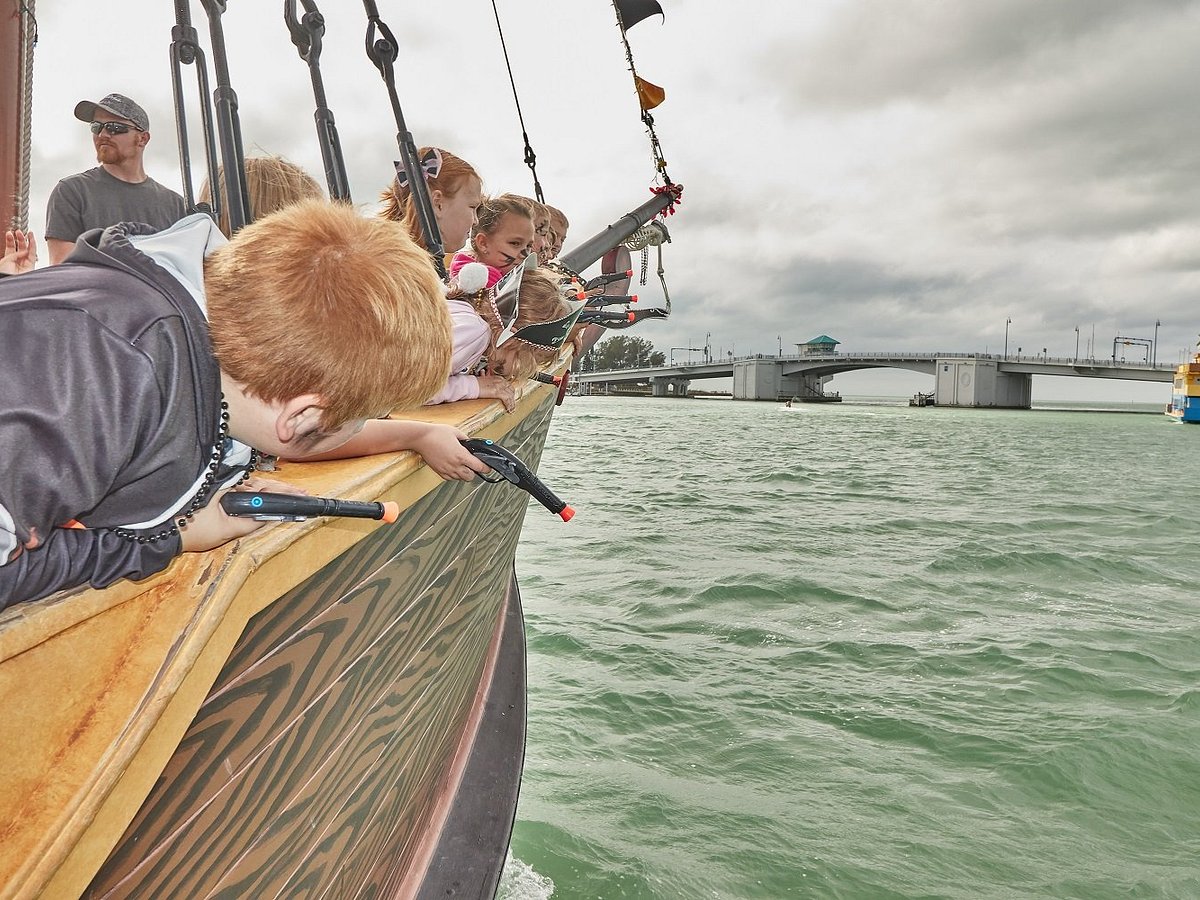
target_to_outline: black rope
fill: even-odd
[[[216,87],[213,93],[213,105],[220,156],[225,175],[226,211],[231,234],[253,221],[249,204],[237,95],[231,85],[226,48],[221,17],[225,13],[228,0],[200,0],[209,20],[210,40]],[[182,11],[187,2],[177,2],[177,12]]]
[[[492,0],[492,4],[498,31],[520,124],[524,143],[524,161],[531,171],[533,179],[536,199],[541,203],[545,203],[543,191],[536,173],[536,156],[530,142],[525,126],[505,41],[495,0]]]
[[[414,139],[405,122],[395,83],[394,64],[398,56],[399,46],[392,32],[380,17],[375,0],[363,0],[368,23],[365,41],[366,54],[383,78],[397,127],[397,144],[408,182],[411,202],[414,206],[427,250],[441,279],[447,278],[442,239],[432,204],[427,183],[421,168]]]
[[[651,147],[655,168],[659,172],[667,187],[673,187],[674,184],[670,178],[666,168],[667,164],[662,152],[661,146],[654,127],[654,120],[650,111],[641,106],[641,93],[639,89],[639,77],[635,66],[631,47],[628,41],[626,30],[619,4],[613,0],[613,6],[625,51],[629,69],[634,79],[635,91],[638,97],[641,110],[641,118],[650,137]]]
[[[328,108],[320,64],[325,23],[313,0],[302,0],[305,12],[301,19],[297,18],[296,0],[284,0],[284,17],[293,43],[303,61],[308,65],[315,103],[314,118],[330,199],[351,202],[348,177],[333,112]]]

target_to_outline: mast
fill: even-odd
[[[0,0],[0,217],[4,229],[26,229],[28,225],[32,107],[33,50],[36,43],[35,0]]]
[[[671,184],[668,189],[656,192],[655,196],[608,226],[602,231],[560,256],[560,261],[574,272],[581,272],[613,248],[620,244],[678,200],[683,185]]]

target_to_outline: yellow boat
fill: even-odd
[[[1177,367],[1173,382],[1171,399],[1164,412],[1169,417],[1175,421],[1183,423],[1200,423],[1200,353],[1196,353],[1192,360],[1181,364]]]

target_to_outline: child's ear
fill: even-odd
[[[430,194],[430,199],[432,207],[437,211],[441,211],[444,198],[443,192],[439,189],[434,189]]]
[[[325,410],[323,398],[315,394],[305,394],[284,402],[278,411],[275,423],[276,436],[280,442],[286,444],[320,430],[322,416]]]

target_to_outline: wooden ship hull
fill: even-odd
[[[412,454],[398,453],[338,462],[283,465],[278,476],[320,495],[399,502],[403,511],[395,524],[332,518],[282,525],[205,554],[185,554],[160,576],[99,591],[79,590],[12,607],[0,615],[0,750],[8,763],[0,803],[0,897],[108,897],[426,896],[451,883],[472,896],[494,893],[512,827],[524,747],[524,642],[512,561],[529,496],[513,486],[441,481]],[[550,423],[557,389],[530,381],[513,415],[487,400],[423,409],[422,415],[498,441],[535,467]]]
[[[0,792],[0,899],[492,896],[506,858],[524,758],[525,700],[524,636],[513,562],[529,496],[509,483],[443,481],[413,453],[392,453],[337,462],[283,463],[275,477],[322,497],[397,502],[402,512],[394,523],[331,517],[278,525],[205,553],[183,553],[162,573],[140,582],[120,582],[104,590],[78,589],[0,610],[0,750],[7,766]],[[0,23],[0,119],[22,119],[21,129],[0,130],[0,169],[0,212],[8,227],[25,227],[28,165],[28,105],[33,3],[21,3]],[[530,380],[520,387],[515,412],[484,399],[406,411],[403,416],[454,425],[472,436],[493,439],[536,470],[560,388]],[[682,188],[675,184],[561,257],[568,269],[580,273],[678,200]],[[550,372],[565,374],[571,355],[565,350]]]

